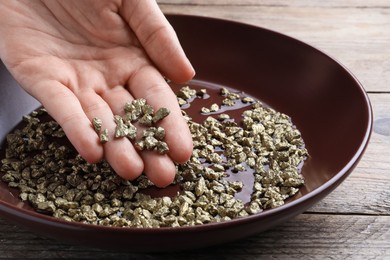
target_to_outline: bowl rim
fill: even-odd
[[[288,209],[310,200],[322,194],[324,198],[330,192],[337,187],[339,182],[346,178],[357,164],[368,145],[371,136],[373,125],[373,113],[372,106],[367,93],[362,84],[352,72],[338,60],[319,48],[288,35],[273,30],[247,23],[221,18],[193,15],[166,13],[167,19],[178,17],[182,17],[190,19],[199,19],[232,24],[245,27],[249,29],[261,30],[273,34],[277,37],[286,39],[305,46],[305,48],[310,48],[318,54],[322,55],[331,60],[343,69],[356,83],[358,87],[357,89],[363,97],[364,104],[367,109],[367,124],[365,127],[365,132],[359,147],[345,166],[341,169],[331,178],[313,190],[296,199],[276,208],[265,210],[256,214],[234,219],[227,221],[190,226],[149,228],[123,227],[107,226],[77,222],[71,222],[51,216],[39,213],[35,211],[21,208],[10,203],[0,200],[0,212],[5,212],[18,218],[26,220],[27,222],[44,224],[48,226],[77,230],[90,230],[106,232],[131,233],[132,234],[171,233],[176,233],[199,232],[206,230],[218,229],[230,226],[234,226],[250,222],[282,213]],[[12,219],[3,216],[11,221]],[[19,223],[21,221],[13,221]]]

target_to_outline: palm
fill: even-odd
[[[33,74],[41,75],[64,84],[73,91],[92,88],[103,92],[117,85],[125,85],[132,74],[143,67],[152,65],[133,33],[119,14],[114,12],[106,16],[93,18],[100,23],[87,26],[83,24],[86,16],[80,17],[60,13],[57,9],[58,16],[42,7],[38,7],[43,14],[39,14],[40,22],[35,22],[36,16],[28,17],[24,22],[17,25],[21,30],[14,30],[11,41],[14,51],[9,55],[10,65],[16,75],[23,74],[27,70]],[[28,77],[23,82],[26,87],[35,85],[34,78]],[[56,68],[54,72],[51,68]]]
[[[173,42],[167,42],[166,33],[172,33],[167,26],[156,26],[156,20],[144,23],[146,16],[156,11],[153,1],[130,1],[121,2],[117,1],[74,1],[60,1],[12,3],[13,16],[6,20],[12,29],[5,33],[0,31],[3,37],[1,52],[2,59],[14,76],[26,90],[41,102],[64,129],[69,139],[83,156],[91,162],[99,160],[103,155],[120,175],[126,178],[135,178],[143,169],[157,185],[164,186],[172,180],[174,173],[173,161],[181,162],[188,159],[191,149],[190,135],[183,120],[177,120],[181,112],[173,100],[176,98],[166,84],[160,72],[180,81],[189,79],[192,75],[192,70],[173,36]],[[96,135],[90,126],[90,120],[95,116],[102,118],[106,128],[113,130],[115,126],[112,119],[114,114],[120,114],[126,101],[144,96],[155,108],[166,106],[174,113],[163,122],[167,132],[167,142],[173,148],[169,156],[158,156],[148,152],[138,155],[128,140],[113,140],[102,146],[98,143]],[[177,69],[170,69],[166,62],[171,56],[178,65]],[[169,135],[169,130],[182,133],[182,136]],[[161,20],[162,14],[156,13]]]

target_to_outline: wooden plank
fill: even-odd
[[[337,258],[341,255],[355,259],[385,259],[390,256],[390,216],[354,216],[332,215],[303,214],[272,230],[241,240],[224,245],[184,252],[176,252],[157,254],[137,254],[102,250],[64,244],[54,240],[40,237],[23,229],[0,220],[0,229],[10,231],[0,233],[0,252],[2,257],[7,258],[13,257],[18,258],[91,258],[95,259],[112,258],[141,259],[247,259],[262,257],[274,257],[284,259],[301,259],[309,255],[321,258]]]
[[[315,257],[321,259],[325,258],[330,259],[336,259],[340,256],[353,256],[353,259],[366,259],[372,257],[390,256],[390,217],[364,216],[311,215],[304,214],[297,217],[273,230],[221,247],[215,248],[209,251],[215,255],[234,255],[234,259],[247,259],[252,256],[268,258],[269,257],[287,259],[303,259],[309,256],[312,260]]]
[[[161,4],[161,9],[166,13],[186,14],[213,17],[241,22],[263,27],[283,33],[306,42],[322,50],[338,60],[351,70],[363,84],[368,91],[389,91],[390,70],[390,46],[390,8],[351,8],[347,11],[341,7],[333,7],[311,6],[307,7],[293,6],[234,6],[228,5],[223,7],[216,5],[173,5]]]

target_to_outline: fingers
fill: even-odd
[[[123,178],[128,179],[134,179],[140,175],[141,175],[144,167],[143,162],[141,158],[131,143],[127,138],[115,138],[115,132],[116,124],[114,121],[114,115],[112,110],[114,107],[114,113],[118,115],[117,110],[120,105],[125,100],[129,100],[131,96],[127,91],[122,88],[122,92],[120,89],[112,92],[112,96],[108,99],[111,101],[110,105],[101,97],[95,93],[92,89],[87,89],[82,92],[77,93],[79,99],[82,105],[84,111],[91,121],[95,116],[102,120],[102,130],[107,129],[108,131],[108,137],[109,141],[103,144],[104,150],[104,156],[116,173]],[[114,103],[112,97],[116,97],[116,101]]]
[[[136,97],[144,97],[150,105],[156,110],[163,107],[170,109],[170,114],[158,123],[166,130],[166,141],[170,148],[169,156],[171,157],[173,161],[180,163],[186,162],[190,157],[192,153],[192,138],[188,126],[181,113],[180,107],[179,107],[176,96],[160,74],[153,66],[146,66],[141,69],[130,79],[129,83],[130,92]]]
[[[165,187],[172,183],[175,177],[176,171],[175,165],[169,157],[168,155],[162,155],[158,154],[154,151],[142,151],[141,155],[145,163],[144,171],[149,180],[153,182],[157,187]]]
[[[175,166],[171,158],[167,155],[161,155],[153,151],[144,151],[146,150],[138,152],[140,157],[144,163],[144,172],[148,177],[156,186],[160,187],[164,187],[172,183],[174,179],[175,175]],[[123,115],[124,111],[123,107],[126,102],[133,99],[129,93],[124,87],[118,86],[102,94],[102,98],[109,104],[112,110],[115,114]],[[138,136],[142,135],[142,127],[138,126]]]
[[[95,132],[91,127],[91,123],[89,119],[85,114],[79,101],[72,91],[57,81],[51,80],[46,81],[42,81],[37,85],[29,89],[30,94],[37,98],[47,110],[52,117],[60,124],[69,140],[82,157],[91,163],[100,161],[103,157],[103,147],[99,144],[97,136]]]
[[[144,165],[142,160],[130,142],[130,141],[124,138],[120,139],[114,139],[115,123],[113,120],[113,114],[108,104],[92,89],[88,89],[74,93],[68,88],[56,81],[47,81],[39,84],[30,91],[43,105],[54,119],[60,124],[68,138],[80,155],[90,163],[94,163],[100,161],[104,156],[117,174],[126,179],[133,179],[137,177],[142,173]],[[109,132],[109,141],[103,145],[100,143],[98,135],[92,127],[91,122],[94,116],[101,119],[103,123],[102,129],[108,128]],[[123,91],[128,94],[124,98],[129,99],[130,95],[124,88],[121,95],[123,98]]]
[[[176,96],[158,71],[153,66],[146,66],[138,70],[136,74],[130,79],[128,83],[130,91],[134,97],[144,97],[156,112],[160,108],[164,107],[170,109],[170,114],[157,124],[164,128],[166,133],[165,140],[170,149],[168,156],[162,156],[154,152],[142,152],[141,155],[145,163],[145,172],[149,179],[159,187],[163,187],[169,184],[173,181],[175,174],[175,166],[173,162],[183,163],[189,160],[192,153],[193,144],[191,135],[186,122],[183,117],[180,109],[178,105]]]
[[[139,0],[137,1],[123,1],[123,4],[120,15],[129,23],[129,25],[135,33],[148,55],[153,61],[164,75],[175,82],[182,83],[188,81],[194,76],[195,72],[192,66],[187,58],[173,29],[157,5],[156,1],[144,0]]]
[[[102,97],[96,94],[94,90],[88,89],[74,93],[60,83],[51,81],[36,87],[32,88],[33,94],[38,100],[42,100],[42,103],[57,122],[61,125],[69,139],[81,156],[91,163],[101,160],[104,156],[117,174],[126,179],[134,179],[140,175],[143,171],[154,184],[159,187],[164,187],[171,184],[175,176],[175,166],[171,157],[178,161],[187,161],[192,150],[192,142],[190,137],[190,143],[188,146],[188,140],[184,142],[181,134],[178,135],[179,139],[171,138],[175,136],[169,133],[171,123],[163,125],[164,121],[181,122],[185,123],[180,114],[179,115],[180,120],[170,119],[171,116],[166,117],[161,123],[167,130],[167,135],[166,140],[171,149],[170,155],[160,155],[153,151],[144,151],[139,154],[127,138],[114,138],[115,124],[113,118],[115,114],[122,114],[124,103],[132,99],[132,97],[128,91],[122,87],[116,87],[102,94]],[[93,117],[98,117],[103,121],[102,129],[108,128],[109,132],[109,142],[102,145],[91,125],[91,121]],[[148,95],[150,99],[149,103],[156,107],[168,107],[171,111],[175,111],[172,105],[167,105],[168,99],[160,105],[154,101],[158,100],[152,95]],[[139,79],[142,83],[142,77],[136,77],[135,83],[139,84]],[[183,131],[188,131],[186,124]],[[183,126],[179,123],[179,129]],[[178,127],[174,123],[172,127]],[[161,77],[162,82],[166,83]],[[178,146],[178,141],[181,142]],[[145,75],[149,74],[147,71]]]

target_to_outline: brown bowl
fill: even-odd
[[[255,234],[270,228],[299,214],[323,198],[339,185],[352,171],[360,159],[368,143],[372,126],[372,110],[367,96],[362,86],[352,74],[339,63],[322,52],[302,42],[278,33],[249,25],[209,18],[189,16],[169,15],[169,19],[176,31],[186,52],[197,71],[195,81],[191,84],[207,86],[219,85],[243,91],[259,99],[275,109],[292,117],[293,122],[301,131],[310,155],[302,170],[306,182],[298,194],[281,207],[264,211],[255,215],[220,223],[178,228],[118,228],[66,222],[34,212],[31,208],[20,201],[15,192],[1,182],[0,189],[0,216],[41,234],[75,244],[111,249],[148,252],[189,249],[223,243]],[[35,100],[23,92],[3,66],[0,66],[0,141],[3,141],[7,133],[19,122],[22,116],[39,106]]]

